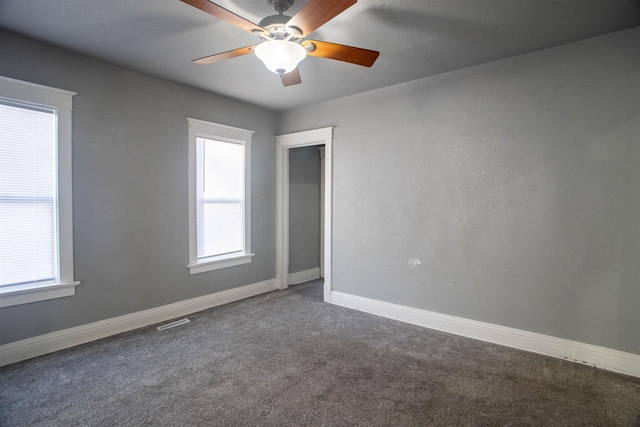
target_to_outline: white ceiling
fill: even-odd
[[[192,59],[257,43],[259,38],[177,0],[0,0],[0,28],[63,47],[145,73],[243,100],[276,110],[283,110],[323,101],[571,42],[640,25],[640,0],[362,0],[312,34],[311,38],[381,51],[380,56],[372,69],[316,57],[307,57],[299,66],[303,81],[300,86],[282,87],[279,76],[268,71],[253,54],[210,65],[191,64]],[[262,18],[275,13],[266,0],[217,0],[218,4],[256,23]],[[296,0],[288,14],[293,15],[308,0]]]

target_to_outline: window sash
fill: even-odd
[[[201,199],[199,198],[197,203],[198,237],[198,260],[201,260],[213,257],[244,253],[244,201],[241,199],[232,200],[228,199]],[[220,204],[233,204],[238,205],[240,211],[239,215],[241,219],[242,235],[239,249],[223,252],[206,252],[205,249],[207,245],[206,236],[207,228],[205,224],[205,213],[206,206],[214,206]]]
[[[9,220],[5,215],[10,217],[11,213],[6,212],[14,205],[27,205],[22,208],[22,217],[34,216],[34,211],[40,211],[41,215],[43,210],[37,207],[44,207],[46,221],[50,221],[50,226],[47,235],[38,235],[39,239],[36,243],[30,237],[34,230],[28,230],[22,233],[17,246],[10,248],[10,254],[5,253],[6,247],[2,251],[4,255],[0,254],[4,259],[0,260],[1,267],[0,282],[0,287],[5,287],[35,284],[52,283],[56,281],[57,273],[57,258],[56,231],[57,218],[54,197],[4,196],[0,196],[0,217],[5,225]],[[34,256],[15,260],[15,253],[28,251]],[[8,244],[16,242],[2,242]]]
[[[206,156],[211,152],[205,148],[208,141],[217,144],[234,144],[237,148],[241,148],[242,159],[239,165],[240,170],[236,172],[240,180],[240,193],[243,197],[245,193],[245,177],[244,144],[224,141],[212,137],[199,136],[196,138],[197,176],[196,207],[197,223],[197,260],[202,261],[207,259],[245,253],[245,197],[233,198],[207,197],[209,193],[205,187],[205,179],[207,172]],[[215,209],[207,209],[207,207],[224,206],[237,205],[236,213],[232,212],[217,218],[224,224],[212,224]]]
[[[0,98],[0,106],[4,115],[0,122],[2,126],[0,136],[4,139],[0,144],[5,162],[0,177],[0,232],[0,287],[5,289],[15,286],[54,283],[59,275],[57,233],[59,222],[57,204],[57,138],[58,118],[56,108]]]

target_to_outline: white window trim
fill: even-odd
[[[251,146],[253,131],[208,122],[187,117],[188,125],[188,198],[189,207],[188,211],[189,219],[189,262],[188,267],[191,275],[214,270],[250,263],[254,255],[251,251]],[[196,144],[196,137],[202,137],[222,141],[237,143],[244,146],[245,159],[244,163],[245,175],[244,228],[245,233],[244,252],[230,255],[225,255],[198,260],[197,255],[197,230],[196,187],[197,183]]]
[[[56,167],[57,205],[58,209],[57,216],[57,276],[55,282],[41,284],[19,285],[0,288],[0,308],[33,302],[75,295],[75,287],[81,283],[74,280],[73,255],[72,180],[72,98],[77,93],[0,76],[0,97],[20,102],[25,102],[54,108],[57,115],[57,163]]]

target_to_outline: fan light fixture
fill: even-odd
[[[299,44],[294,42],[283,40],[271,40],[259,44],[255,49],[256,56],[265,64],[266,68],[275,73],[281,75],[286,74],[294,70],[301,61],[305,58],[307,53],[306,49]]]
[[[281,82],[284,87],[301,84],[302,80],[297,66],[307,55],[350,63],[370,68],[379,56],[379,52],[366,49],[323,41],[309,39],[310,34],[355,4],[358,0],[306,0],[300,10],[291,17],[284,14],[293,4],[295,0],[267,0],[277,13],[263,18],[257,25],[250,21],[215,3],[218,0],[180,0],[184,3],[222,20],[260,38],[262,43],[202,57],[191,61],[197,64],[212,64],[225,60],[255,53],[270,71],[280,75]]]

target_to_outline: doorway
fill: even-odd
[[[309,146],[289,148],[289,257],[288,278],[289,286],[316,280],[315,284],[320,285],[318,279],[323,276],[321,266],[321,244],[322,220],[321,209],[322,199],[321,195],[322,153],[325,147],[321,146]]]
[[[290,192],[289,157],[291,149],[301,147],[324,146],[322,161],[323,174],[321,181],[323,200],[322,212],[323,220],[323,225],[320,238],[322,244],[320,269],[324,278],[324,285],[323,294],[325,303],[330,301],[332,279],[331,274],[332,254],[332,235],[331,231],[332,211],[332,127],[276,136],[277,148],[277,231],[276,278],[279,289],[285,289],[289,287],[289,196]]]

